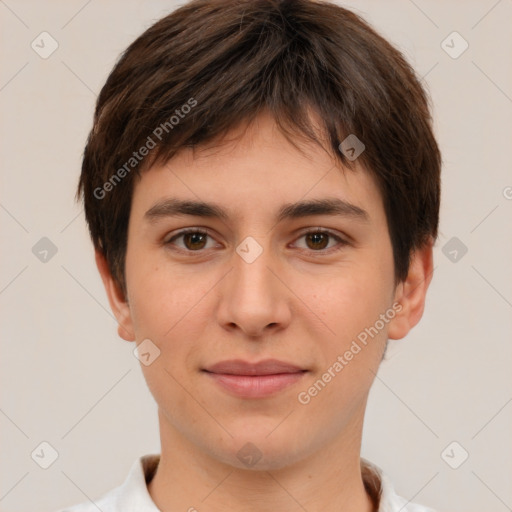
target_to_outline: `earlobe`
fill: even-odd
[[[402,308],[389,324],[388,335],[389,339],[400,339],[405,337],[408,333],[420,320],[423,314],[427,291],[433,275],[433,240],[423,247],[415,251],[412,256],[408,274],[406,280],[398,285],[395,292],[395,301],[401,304]]]
[[[135,341],[135,338],[131,316],[130,308],[122,290],[112,276],[106,260],[104,256],[100,251],[96,250],[95,255],[96,264],[104,285],[106,291],[110,306],[118,322],[118,333],[121,338],[127,341]]]

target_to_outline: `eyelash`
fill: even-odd
[[[317,228],[303,233],[299,237],[299,239],[311,234],[323,234],[335,239],[338,243],[337,246],[326,249],[315,250],[311,249],[300,249],[303,251],[307,251],[319,256],[326,255],[339,251],[350,243],[329,230],[321,228]],[[208,232],[207,230],[203,230],[196,228],[189,228],[180,231],[164,242],[164,245],[169,246],[174,245],[172,242],[179,238],[188,234],[199,234],[206,235],[211,238],[213,238]],[[192,250],[176,247],[174,250],[190,254],[194,254],[195,253],[200,254],[209,249]]]

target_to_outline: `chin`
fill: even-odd
[[[301,448],[297,449],[299,443],[289,431],[285,429],[279,435],[275,432],[268,435],[271,430],[265,429],[258,435],[254,430],[246,432],[226,441],[225,444],[212,447],[211,453],[214,458],[234,468],[252,471],[265,471],[282,469],[299,461],[306,456],[303,443],[301,443]]]

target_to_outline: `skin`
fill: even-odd
[[[302,154],[285,139],[270,116],[262,113],[253,124],[232,131],[222,144],[180,151],[168,164],[150,167],[135,185],[129,223],[125,273],[128,297],[124,297],[99,252],[96,259],[111,305],[119,323],[119,336],[128,341],[151,340],[160,350],[160,356],[142,370],[160,411],[161,462],[148,490],[156,505],[164,511],[196,509],[200,511],[335,511],[368,512],[373,510],[360,476],[360,450],[364,413],[370,388],[381,360],[387,339],[402,339],[422,317],[426,293],[432,277],[432,244],[414,252],[408,278],[395,288],[392,250],[382,200],[372,178],[361,168],[343,171],[330,154],[317,145],[301,142]],[[273,357],[308,369],[299,382],[267,398],[246,399],[230,395],[200,370],[216,362],[235,358],[254,362]],[[297,393],[308,389],[350,346],[360,332],[376,323],[377,318],[399,302],[403,309],[306,405],[299,403]],[[329,197],[341,198],[368,211],[369,223],[350,217],[318,215],[276,222],[276,214],[282,204]],[[170,198],[215,202],[226,210],[229,218],[224,220],[189,216],[175,216],[148,220],[144,214],[159,201]],[[248,235],[255,239],[264,252],[250,265],[235,250]],[[236,455],[250,441],[263,456],[253,467],[247,467]],[[210,236],[199,243],[186,236],[169,241],[181,228],[205,228]],[[335,238],[325,237],[313,242],[304,234],[317,228],[327,229],[349,243],[341,247]]]

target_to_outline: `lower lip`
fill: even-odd
[[[205,372],[223,388],[239,397],[246,398],[262,398],[276,393],[296,383],[301,380],[305,372],[287,373],[267,375],[253,376],[220,374]]]

